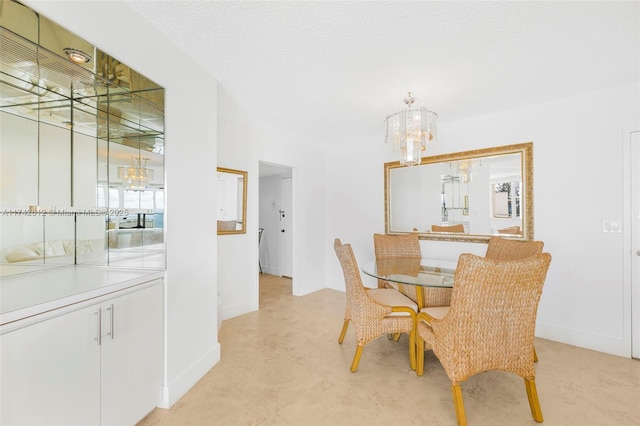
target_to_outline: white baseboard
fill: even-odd
[[[343,292],[345,292],[345,285],[344,281],[334,281],[328,280],[327,283],[327,288]],[[366,286],[366,284],[362,283]]]
[[[168,409],[176,402],[192,387],[215,365],[220,361],[220,345],[216,342],[215,346],[197,361],[187,369],[177,378],[163,388],[162,400],[159,407]]]
[[[622,339],[618,339],[586,333],[579,331],[561,328],[552,325],[536,323],[536,337],[538,337],[554,341],[584,348],[619,356],[630,358],[631,354],[626,354],[624,342]]]
[[[261,265],[262,272],[265,274],[280,276],[280,272],[279,267],[272,266],[268,265]]]
[[[258,300],[254,300],[252,301],[248,301],[230,306],[225,306],[223,309],[223,319],[228,319],[232,318],[248,313],[253,312],[259,309]]]

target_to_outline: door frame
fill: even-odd
[[[263,160],[259,160],[258,166],[259,170],[258,185],[260,185],[260,178],[270,176],[279,176],[281,180],[286,177],[291,178],[291,212],[288,213],[291,220],[289,224],[290,228],[291,247],[292,257],[291,255],[292,275],[292,290],[293,294],[299,293],[299,286],[296,281],[295,277],[298,266],[296,251],[298,244],[298,237],[299,233],[297,228],[299,207],[297,193],[297,169],[293,166],[275,163]],[[278,259],[278,263],[277,268],[279,274],[280,272],[281,259]],[[280,203],[281,193],[275,202],[279,207]],[[257,245],[258,259],[260,259],[260,247]],[[267,170],[263,176],[261,168]],[[279,241],[278,246],[278,254],[281,250]],[[260,195],[260,190],[258,187],[258,192]],[[273,264],[269,266],[273,269]]]
[[[293,176],[282,176],[280,182],[280,198],[281,196],[280,205],[282,210],[280,211],[281,221],[281,229],[279,249],[280,249],[279,259],[280,263],[279,268],[281,276],[293,278],[293,221],[294,217],[293,212],[293,189],[292,184],[293,180]]]
[[[632,145],[636,140],[639,145],[636,149],[640,149],[640,130],[624,129],[622,134],[623,146],[622,154],[623,164],[623,208],[624,212],[623,225],[623,298],[624,302],[623,317],[623,356],[631,358],[640,358],[640,288],[640,284],[634,285],[633,279],[640,276],[640,268],[637,261],[634,248],[634,243],[640,247],[640,241],[633,242],[634,221],[633,202],[633,192],[634,188],[632,184]],[[640,174],[640,166],[634,171],[633,175]],[[640,222],[636,222],[636,227],[640,226]],[[634,328],[634,322],[639,325]],[[640,199],[635,202],[640,203]]]

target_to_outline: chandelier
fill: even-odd
[[[469,159],[465,159],[450,163],[450,167],[454,168],[455,172],[463,183],[468,183],[472,182],[473,178],[473,174],[476,173],[478,167],[483,165],[482,164],[481,160]]]
[[[386,142],[388,145],[392,146],[395,151],[400,151],[401,155],[400,164],[408,166],[412,166],[420,163],[421,159],[421,151],[426,150],[427,143],[432,140],[436,141],[436,128],[438,115],[434,112],[426,108],[412,108],[413,103],[417,100],[409,92],[407,98],[403,100],[407,107],[400,111],[386,117],[385,121],[387,129]]]
[[[124,187],[131,189],[138,190],[147,188],[150,181],[153,180],[153,170],[146,167],[148,158],[142,158],[138,157],[137,163],[132,155],[130,166],[118,166],[118,176],[122,181]]]

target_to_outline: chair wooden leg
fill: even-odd
[[[415,336],[416,336],[415,330],[412,330],[409,334],[409,351],[410,365],[412,370],[416,370],[417,367],[416,362],[416,340]]]
[[[359,345],[358,345],[356,349],[356,351],[351,367],[351,372],[354,373],[357,371],[358,365],[362,354],[363,348],[363,346]]]
[[[539,359],[538,358],[537,353],[535,349],[535,346],[533,349],[534,358],[534,362],[538,362]]]
[[[393,340],[397,342],[400,339],[401,333],[395,333],[393,336]]]
[[[342,344],[346,335],[347,329],[349,324],[349,320],[346,319],[344,322],[338,342],[340,344]]]
[[[425,343],[423,339],[418,334],[416,337],[416,372],[417,376],[422,376],[424,368],[424,347]]]
[[[524,379],[529,402],[533,419],[539,423],[543,422],[543,418],[539,401],[538,397],[535,383],[535,379],[528,379],[526,378]]]
[[[460,426],[465,426],[467,425],[465,412],[462,395],[461,385],[452,383],[452,393],[457,423]]]

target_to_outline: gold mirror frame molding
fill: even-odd
[[[234,227],[238,221],[236,220],[225,221],[217,220],[217,235],[240,234],[246,233],[246,221],[247,199],[247,190],[248,172],[239,170],[217,167],[217,173],[225,173],[239,175],[243,179],[242,192],[241,196],[242,198],[242,216],[240,229],[227,229],[227,224],[234,221]]]
[[[499,234],[501,237],[529,241],[533,241],[534,233],[533,172],[533,142],[523,143],[432,156],[422,157],[421,163],[413,168],[439,163],[445,163],[468,159],[480,159],[499,155],[514,154],[521,154],[521,162],[522,184],[524,195],[523,203],[524,207],[524,213],[522,217],[524,234],[519,236]],[[414,231],[419,233],[419,238],[425,240],[486,243],[493,234],[462,234]],[[397,168],[404,167],[398,161],[384,163],[384,184],[385,230],[386,234],[405,234],[409,232],[390,231],[390,170]]]

